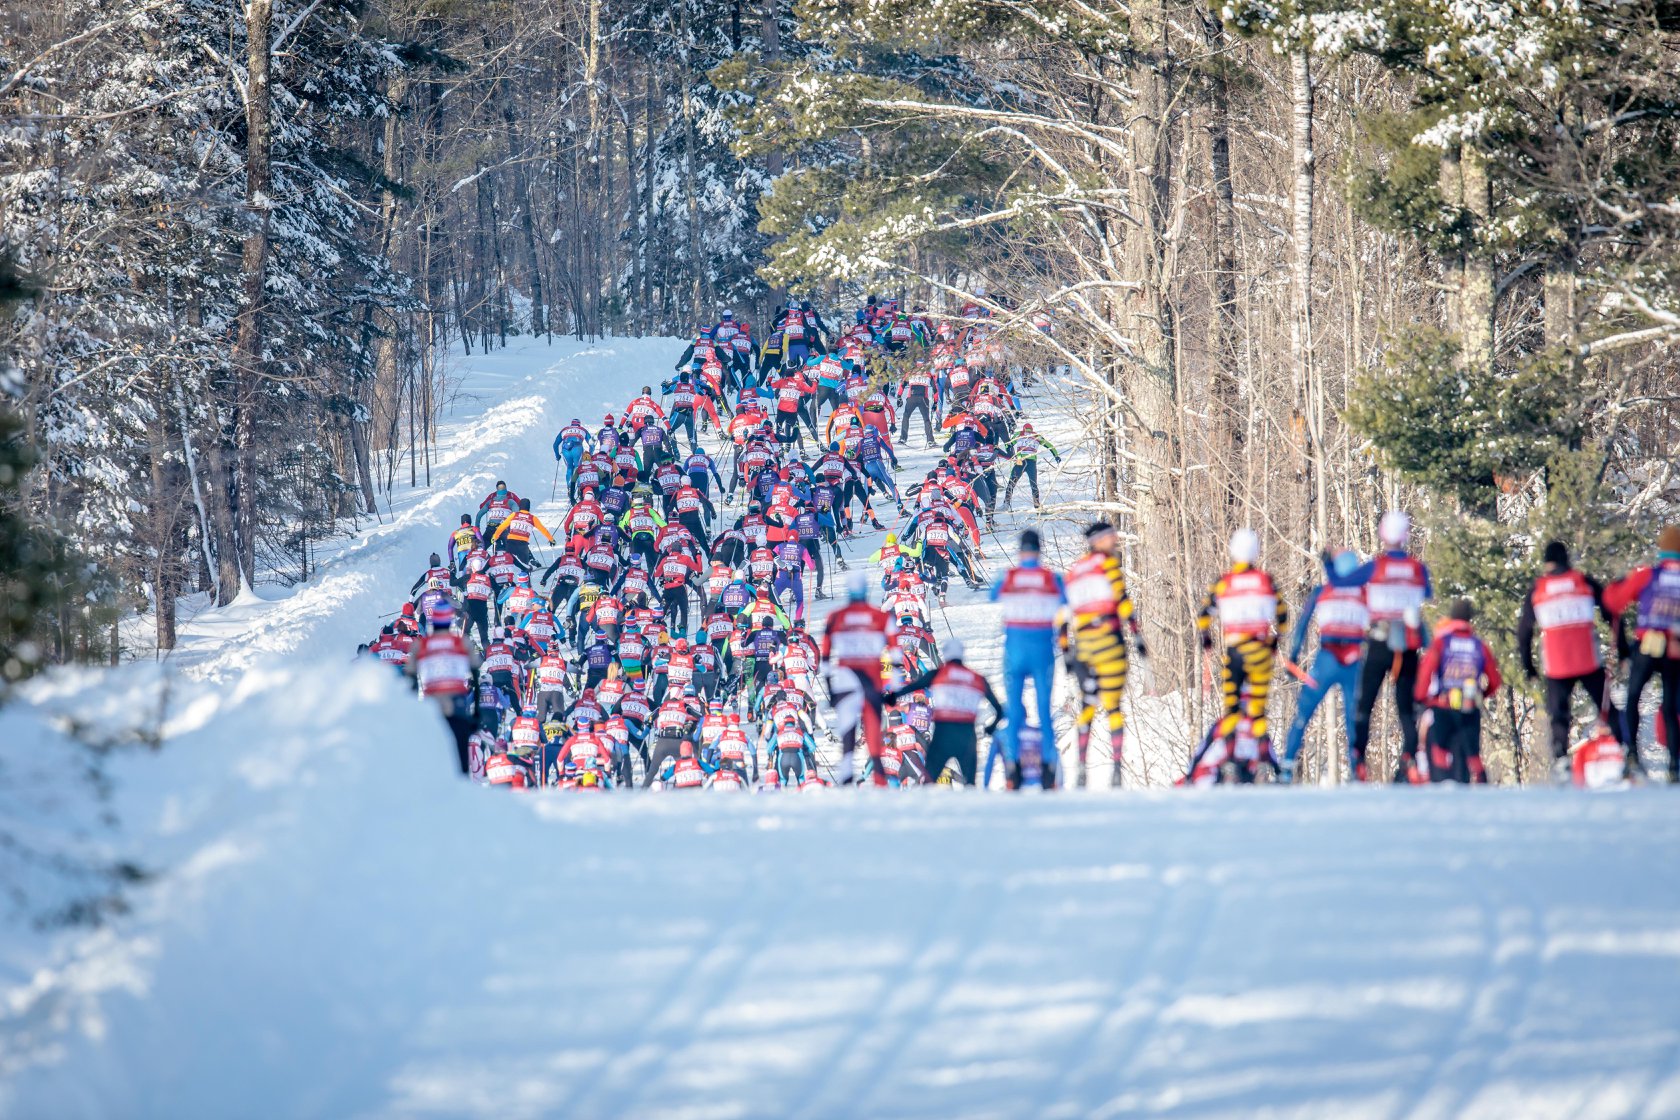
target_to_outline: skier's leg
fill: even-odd
[[[1663,691],[1659,713],[1664,728],[1668,755],[1668,775],[1671,782],[1680,781],[1680,658],[1663,657],[1660,668]]]
[[[1548,719],[1551,759],[1555,761],[1567,755],[1571,718],[1572,700],[1578,678],[1558,678],[1546,677],[1544,683],[1544,705]]]
[[[1643,765],[1638,752],[1638,737],[1640,721],[1639,710],[1642,693],[1656,672],[1656,659],[1640,651],[1635,651],[1631,659],[1623,713],[1623,742],[1629,753],[1629,768]]]
[[[1398,768],[1394,777],[1396,781],[1403,780],[1403,767],[1406,759],[1415,758],[1418,742],[1417,712],[1414,691],[1419,655],[1414,651],[1406,651],[1401,654],[1400,669],[1395,679],[1395,700],[1402,736],[1402,768]]]
[[[1465,769],[1462,780],[1472,784],[1486,784],[1487,778],[1481,755],[1481,729],[1482,715],[1480,709],[1466,714],[1462,730],[1462,750],[1457,752],[1463,760]]]
[[[1367,641],[1365,655],[1362,659],[1354,707],[1353,763],[1357,780],[1363,781],[1366,777],[1358,772],[1367,765],[1372,715],[1388,672],[1392,665],[1393,653],[1385,643]]]
[[[1304,736],[1317,710],[1335,683],[1324,671],[1326,661],[1334,662],[1334,657],[1321,649],[1315,657],[1311,674],[1317,685],[1303,685],[1298,698],[1296,710],[1286,735],[1284,766],[1292,772],[1304,742]]]
[[[1052,700],[1055,661],[1053,651],[1046,649],[1042,657],[1033,664],[1030,671],[1035,692],[1041,739],[1041,758],[1045,766],[1056,767],[1058,760],[1055,739],[1054,716]]]

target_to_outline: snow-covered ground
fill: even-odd
[[[921,1117],[989,1116],[1680,1117],[1680,812],[1662,788],[1601,795],[1512,790],[1266,789],[999,796],[948,790],[765,796],[515,795],[462,784],[436,723],[379,670],[348,663],[462,513],[502,476],[551,515],[552,433],[574,415],[593,421],[668,370],[678,351],[669,341],[522,348],[470,360],[434,465],[435,488],[401,495],[386,521],[326,552],[312,582],[195,616],[169,664],[52,675],[0,715],[0,1115],[11,1117],[446,1116]],[[996,668],[997,615],[963,593],[946,612],[980,668]],[[1139,749],[1177,758],[1185,744],[1166,734]],[[1047,396],[1033,416],[1060,432]],[[912,450],[903,480],[932,454]]]

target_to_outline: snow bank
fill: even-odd
[[[1506,791],[1263,791],[1002,798],[974,794],[748,797],[523,797],[443,780],[444,745],[421,722],[379,747],[351,736],[285,744],[283,754],[312,780],[270,786],[254,757],[243,782],[191,807],[175,871],[118,931],[94,935],[38,986],[57,1002],[26,1017],[69,1029],[10,1069],[9,1114],[79,1116],[272,1116],[1250,1116],[1661,1116],[1680,1110],[1674,1055],[1680,1044],[1680,877],[1669,860],[1639,872],[1621,853],[1670,850],[1680,826],[1659,790],[1609,798]],[[415,715],[415,706],[380,702],[353,723],[368,732]],[[357,681],[344,695],[373,700],[379,682]],[[261,721],[276,714],[255,701],[239,714]],[[19,1054],[15,1010],[4,1049]]]

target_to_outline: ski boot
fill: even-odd
[[[1083,789],[1087,788],[1088,778],[1086,763],[1082,761],[1077,764],[1075,775],[1075,788]]]
[[[1295,770],[1295,763],[1288,760],[1278,765],[1275,779],[1278,784],[1287,786],[1294,784]]]
[[[1047,762],[1042,765],[1041,776],[1041,788],[1047,791],[1057,788],[1057,769],[1055,763]]]
[[[1121,788],[1123,784],[1123,771],[1120,763],[1117,760],[1113,765],[1111,772],[1110,788]]]

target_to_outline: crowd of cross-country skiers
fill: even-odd
[[[1051,697],[1059,661],[1079,691],[1073,785],[1086,786],[1090,739],[1100,714],[1107,729],[1110,785],[1121,785],[1129,657],[1148,656],[1109,523],[1091,525],[1083,554],[1061,574],[1042,563],[1038,532],[1021,532],[1015,565],[989,580],[983,542],[1023,478],[1039,507],[1038,457],[1061,455],[1026,417],[1000,340],[976,305],[950,321],[871,297],[844,328],[831,328],[807,301],[778,310],[763,344],[727,310],[682,353],[673,375],[594,423],[573,417],[555,436],[556,498],[562,470],[569,509],[552,529],[503,481],[451,530],[395,619],[359,652],[401,668],[453,729],[461,771],[492,786],[581,788],[803,788],[860,782],[881,786],[989,782],[999,761],[1008,788],[1062,784]],[[1295,626],[1260,560],[1258,535],[1243,528],[1230,541],[1231,566],[1209,589],[1195,622],[1203,648],[1220,653],[1222,709],[1193,753],[1180,784],[1294,780],[1306,730],[1330,690],[1342,692],[1350,773],[1367,781],[1373,712],[1390,682],[1403,746],[1391,780],[1482,782],[1481,717],[1502,676],[1463,599],[1432,628],[1424,616],[1432,591],[1428,568],[1408,551],[1410,519],[1392,510],[1380,520],[1380,554],[1324,553],[1324,581],[1308,595]],[[1573,568],[1562,544],[1549,544],[1518,628],[1524,672],[1544,678],[1556,776],[1591,785],[1639,772],[1637,703],[1647,684],[1658,678],[1671,781],[1680,778],[1680,528],[1659,537],[1657,561],[1605,586]],[[1003,696],[965,662],[963,642],[933,632],[952,578],[990,594],[1003,616]],[[1282,753],[1274,752],[1265,712],[1279,663],[1303,685]],[[1625,713],[1612,706],[1597,623],[1602,617],[1630,668]],[[900,489],[898,454],[915,433],[943,454],[921,480]],[[1571,706],[1578,685],[1599,708],[1593,736],[1570,746]],[[895,524],[855,570],[844,547],[864,526],[883,531],[882,513]],[[810,627],[806,598],[828,599],[844,571],[844,602]],[[838,762],[824,774],[818,742],[838,741]],[[1305,669],[1299,661],[1313,620],[1319,648]],[[531,553],[537,536],[557,553],[546,566]],[[980,720],[992,746],[980,771]],[[1621,616],[1636,607],[1631,640]]]

